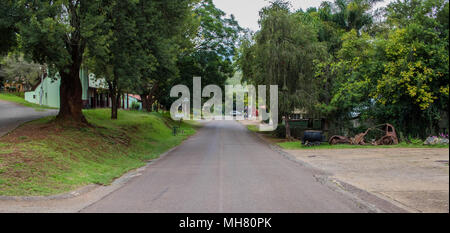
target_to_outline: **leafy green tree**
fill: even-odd
[[[345,127],[351,127],[347,124],[342,123],[351,121],[349,120],[364,119],[364,110],[372,105],[372,100],[370,94],[376,85],[377,78],[383,70],[383,64],[378,60],[377,52],[375,49],[375,44],[369,35],[364,33],[359,36],[355,30],[344,34],[342,38],[342,47],[337,53],[334,60],[317,64],[316,69],[316,76],[321,80],[323,89],[320,93],[319,102],[316,106],[323,116],[329,119],[326,121],[335,129],[331,130],[338,134]]]
[[[362,29],[370,26],[373,22],[373,18],[370,12],[375,3],[382,1],[383,0],[335,0],[336,11],[334,15],[333,13],[332,19],[335,23],[346,30],[346,31],[355,30],[358,32]]]
[[[322,80],[329,80],[323,89],[321,103],[318,108],[330,119],[340,122],[347,122],[352,119],[359,118],[362,122],[383,123],[394,123],[403,134],[424,137],[434,129],[438,130],[438,124],[441,114],[448,107],[448,25],[444,15],[448,5],[448,1],[400,1],[390,4],[386,10],[386,21],[381,22],[387,30],[377,31],[375,35],[352,30],[341,35],[342,44],[337,52],[331,55],[327,62],[318,63],[316,67],[317,77]]]
[[[178,77],[179,71],[177,65],[178,56],[186,50],[190,45],[190,41],[194,32],[195,23],[192,19],[192,9],[197,1],[187,0],[180,1],[174,0],[160,0],[156,1],[140,1],[137,5],[136,18],[136,22],[138,33],[138,40],[141,47],[141,64],[138,69],[140,73],[138,82],[135,83],[135,89],[140,95],[143,102],[144,109],[151,111],[154,103],[167,95],[170,84]]]
[[[326,44],[328,53],[325,59],[316,62],[315,69],[316,77],[319,81],[318,95],[316,109],[325,120],[324,128],[331,133],[342,133],[342,129],[350,127],[350,120],[359,119],[364,116],[364,111],[371,102],[369,92],[373,86],[374,78],[378,75],[382,65],[374,58],[377,54],[374,48],[373,41],[369,33],[373,24],[373,17],[370,12],[377,1],[365,0],[338,0],[333,3],[328,2],[324,2],[315,15],[315,11],[306,15],[312,17],[318,30],[319,40]]]
[[[185,47],[184,51],[178,55],[177,67],[180,73],[170,84],[172,85],[183,84],[192,88],[192,78],[195,76],[202,77],[202,86],[206,86],[212,84],[224,87],[227,79],[233,77],[235,71],[234,62],[234,58],[236,54],[240,36],[243,30],[232,15],[227,18],[226,14],[215,6],[212,0],[205,0],[196,4],[193,11],[192,25],[195,25],[194,33],[191,44]],[[170,98],[165,98],[161,101],[169,105],[171,100]]]
[[[4,0],[0,2],[0,56],[5,56],[12,50],[17,46],[18,42],[17,37],[18,29],[16,23],[24,19],[25,15],[23,10],[24,8],[12,0]],[[8,75],[5,70],[5,65],[0,63],[0,88],[4,87],[2,83],[8,79]]]
[[[424,137],[439,129],[438,125],[442,112],[448,111],[449,85],[449,75],[448,66],[449,62],[448,45],[448,1],[440,0],[425,0],[421,1],[411,0],[393,2],[386,9],[387,22],[392,28],[385,39],[380,44],[379,48],[383,53],[381,58],[384,63],[384,71],[372,93],[372,97],[377,101],[382,112],[377,112],[378,118],[395,120],[405,134],[410,135]]]
[[[18,29],[16,26],[16,22],[23,20],[25,16],[23,11],[24,9],[21,5],[16,3],[16,1],[10,0],[2,0],[0,3],[0,55],[6,55],[11,49],[17,45],[17,35]]]
[[[60,110],[57,116],[57,121],[72,121],[78,123],[85,123],[87,122],[82,113],[82,88],[79,76],[80,69],[84,60],[85,51],[87,44],[94,42],[96,35],[92,33],[95,28],[104,23],[103,14],[103,9],[99,7],[100,1],[94,0],[59,0],[55,1],[35,0],[21,0],[15,2],[16,6],[24,6],[26,19],[16,24],[20,35],[21,48],[23,52],[35,62],[41,64],[47,64],[52,72],[57,71],[61,77],[60,96]]]
[[[104,23],[92,31],[96,35],[95,42],[88,45],[88,64],[95,74],[97,79],[104,79],[107,85],[111,99],[111,119],[118,119],[118,110],[122,93],[132,88],[132,84],[137,81],[139,74],[138,70],[142,55],[140,51],[140,46],[138,42],[139,37],[135,21],[137,6],[136,2],[131,0],[125,1],[108,1],[102,1],[101,9],[104,9]]]

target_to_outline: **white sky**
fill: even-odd
[[[259,15],[259,11],[265,6],[269,5],[269,0],[213,0],[216,7],[222,10],[228,14],[233,14],[236,18],[240,25],[245,28],[249,28],[254,31],[257,31],[259,28],[258,23]],[[324,0],[290,0],[292,6],[294,10],[300,9],[301,8],[305,10],[310,7],[318,7]],[[378,4],[377,7],[385,6],[385,5],[394,0],[386,0]]]

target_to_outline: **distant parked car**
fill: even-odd
[[[240,116],[244,115],[240,112],[235,110],[233,111],[231,111],[230,114],[232,116]]]

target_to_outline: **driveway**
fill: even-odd
[[[150,166],[136,178],[121,188],[82,210],[81,212],[143,212],[162,213],[173,212],[177,213],[216,212],[220,213],[237,212],[268,212],[272,213],[283,212],[307,213],[348,212],[371,212],[369,208],[345,193],[336,191],[329,186],[319,181],[317,177],[323,175],[320,171],[312,169],[290,160],[281,154],[271,149],[269,145],[249,131],[239,123],[232,121],[217,121],[206,124],[199,133],[163,158]]]
[[[36,111],[35,109],[22,106],[18,104],[0,100],[0,137],[15,129],[15,128],[24,123],[30,121],[49,116],[57,115],[58,110],[44,110]]]

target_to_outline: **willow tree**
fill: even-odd
[[[295,109],[301,109],[313,113],[317,97],[316,94],[316,81],[314,78],[313,65],[313,61],[320,58],[325,52],[325,47],[317,41],[317,33],[312,26],[307,23],[302,21],[294,14],[290,12],[288,3],[283,1],[275,1],[269,6],[261,10],[259,23],[261,28],[254,37],[254,43],[244,43],[243,53],[240,60],[240,64],[247,81],[253,84],[260,85],[278,85],[280,92],[279,107],[280,113],[287,118]],[[289,127],[287,124],[287,137],[289,137]]]
[[[27,61],[24,59],[22,54],[15,54],[11,53],[11,54],[7,56],[0,61],[0,65],[3,65],[2,69],[5,80],[13,82],[19,82],[24,84],[26,91],[32,87],[38,83],[41,77],[45,71],[42,65]]]

